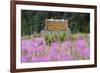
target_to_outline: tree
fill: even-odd
[[[27,35],[31,35],[34,31],[40,33],[40,31],[44,29],[44,25],[45,19],[64,19],[69,21],[69,27],[72,33],[82,32],[87,33],[91,32],[90,31],[90,14],[89,13],[85,13],[71,12],[63,12],[49,11],[40,11],[26,10],[22,10],[21,13],[21,34],[22,36]]]

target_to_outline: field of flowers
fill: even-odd
[[[28,38],[30,37],[27,38],[25,37],[22,37],[21,48],[21,60],[22,64],[24,62],[42,62],[57,61],[64,61],[79,60],[86,60],[90,58],[90,45],[89,34],[83,33],[71,34],[70,36],[65,32],[46,32],[42,34],[38,34],[36,33],[31,36],[33,37]]]

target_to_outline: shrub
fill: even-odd
[[[62,43],[65,39],[66,39],[67,35],[65,31],[61,32],[60,31],[59,38]]]

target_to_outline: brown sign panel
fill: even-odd
[[[45,25],[46,30],[58,30],[56,31],[65,30],[63,31],[67,30],[68,26],[68,20],[50,20],[46,19],[45,22],[46,27]]]

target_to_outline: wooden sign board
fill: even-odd
[[[55,20],[51,19],[53,20],[49,19],[45,19],[45,28],[46,30],[57,31],[62,31],[60,30],[66,31],[68,28],[68,20]]]

